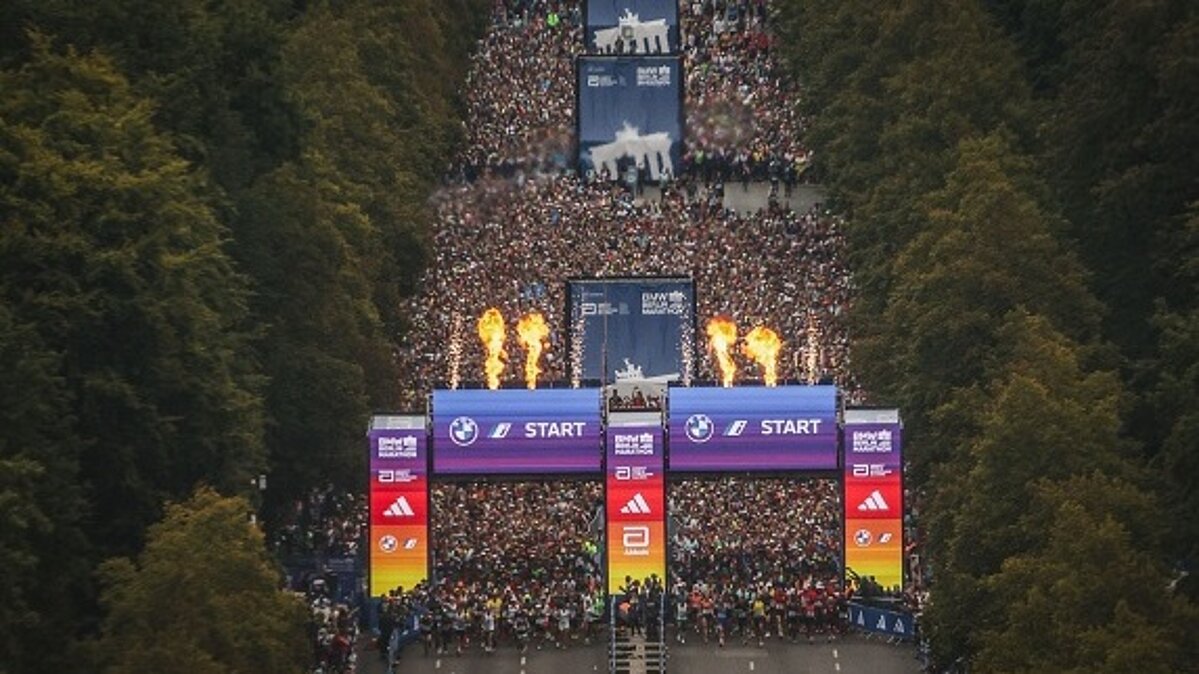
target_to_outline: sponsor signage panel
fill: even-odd
[[[654,574],[666,582],[666,548],[664,459],[663,434],[660,423],[645,425],[620,425],[619,415],[613,414],[607,429],[606,519],[607,533],[608,587],[609,593],[617,593],[627,577],[642,581]]]
[[[601,392],[597,389],[506,389],[502,390],[436,390],[432,397],[433,449],[433,470],[440,474],[583,473],[601,471]]]
[[[682,67],[679,57],[628,57],[584,56],[577,59],[578,131],[578,159],[580,174],[593,178],[611,180],[626,179],[629,167],[643,167],[650,181],[672,180],[681,168],[683,134],[682,111]]]
[[[605,279],[571,280],[568,284],[572,378],[619,384],[630,393],[639,385],[646,394],[671,382],[689,380],[694,343],[694,285],[690,278],[645,279]]]
[[[669,390],[670,468],[679,471],[741,471],[834,470],[838,468],[838,441],[836,407],[836,390],[834,386],[781,386],[777,387],[689,388],[673,388]]]
[[[428,578],[428,505],[427,440],[424,417],[387,417],[392,423],[379,423],[377,416],[368,435],[370,447],[369,524],[370,595],[376,597],[402,586],[406,590]]]
[[[848,605],[848,616],[850,624],[860,630],[874,633],[883,634],[902,639],[913,639],[915,634],[915,618],[907,612],[888,610],[850,601]]]
[[[878,411],[869,411],[874,418],[850,411],[846,413],[844,434],[845,452],[844,498],[845,518],[845,560],[847,576],[873,577],[884,589],[903,585],[903,532],[902,429],[896,411],[891,419],[879,418]]]
[[[677,0],[586,0],[585,5],[586,42],[588,50],[593,53],[612,54],[654,54],[677,53],[679,46],[679,12]]]

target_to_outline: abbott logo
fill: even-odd
[[[878,464],[874,463],[864,464],[854,463],[852,466],[852,475],[855,477],[867,478],[865,477],[885,477],[890,475],[893,471],[884,464]]]
[[[857,506],[858,511],[888,511],[889,507],[879,490],[874,490],[864,501]]]
[[[642,493],[638,492],[619,511],[624,514],[650,514],[651,510]]]
[[[622,542],[626,556],[643,556],[649,554],[650,538],[649,526],[639,525],[628,525],[623,527],[622,536]]]
[[[512,424],[508,422],[502,422],[495,425],[488,434],[488,439],[503,439],[507,437],[511,429]]]
[[[646,480],[654,474],[654,473],[643,466],[616,466],[614,472],[616,481]]]
[[[378,481],[383,484],[404,483],[415,481],[418,477],[413,475],[411,469],[380,469],[378,472]]]

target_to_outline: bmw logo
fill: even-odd
[[[462,416],[456,418],[450,423],[449,430],[449,436],[452,442],[459,446],[464,447],[468,446],[474,443],[479,434],[479,429],[475,421],[469,417]]]
[[[870,531],[866,529],[860,529],[855,532],[854,539],[857,546],[862,547],[867,547],[870,545],[872,537]]]
[[[380,550],[386,553],[390,553],[395,552],[398,546],[398,541],[394,535],[383,535],[379,541],[379,546]]]
[[[703,414],[695,414],[688,418],[685,425],[685,431],[687,436],[692,442],[701,443],[707,442],[712,436],[714,431],[714,427],[713,423],[709,417]]]

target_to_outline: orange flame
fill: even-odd
[[[525,374],[526,385],[530,389],[535,389],[537,377],[541,372],[539,361],[549,333],[549,328],[542,314],[535,311],[520,318],[517,325],[518,339],[526,351]]]
[[[507,355],[504,350],[505,334],[505,327],[502,315],[497,308],[488,308],[478,320],[477,331],[487,353],[484,369],[486,375],[488,388],[494,390],[498,388],[500,383],[500,377],[503,372]]]
[[[745,335],[743,349],[745,354],[754,360],[762,367],[766,386],[773,387],[777,385],[777,367],[778,357],[782,347],[782,341],[776,332],[764,326],[757,326]]]
[[[736,372],[736,365],[730,353],[737,339],[737,326],[731,319],[716,317],[708,322],[706,330],[709,338],[709,347],[715,354],[721,373],[722,386],[731,388]]]

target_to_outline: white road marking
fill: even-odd
[[[435,662],[435,669],[440,669],[442,664],[440,659],[436,659]]]
[[[520,660],[520,664],[523,668],[526,664],[526,656],[522,655]]]
[[[754,672],[755,668],[755,664],[753,660],[749,660],[749,670]]]
[[[835,659],[839,657],[838,650],[835,648],[832,650],[833,656]]]
[[[835,662],[834,665],[834,667],[836,671],[840,671],[841,669],[840,663],[839,662]]]

